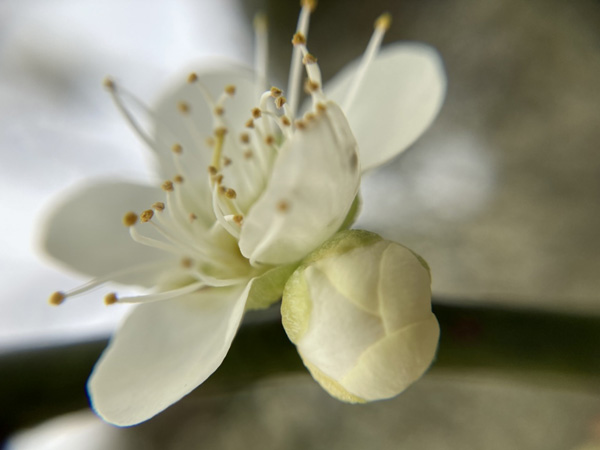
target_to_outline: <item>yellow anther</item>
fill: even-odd
[[[286,102],[286,98],[283,96],[281,96],[275,99],[275,104],[278,109],[281,109]]]
[[[161,188],[165,191],[170,192],[174,190],[172,181],[168,180],[162,183]]]
[[[218,138],[223,138],[227,133],[227,128],[223,127],[217,127],[214,131],[215,136]]]
[[[214,166],[209,166],[208,169],[208,173],[213,176],[217,174],[218,172],[217,168]]]
[[[107,89],[111,91],[115,91],[116,87],[115,83],[110,77],[106,77],[103,81],[103,86]]]
[[[311,112],[306,112],[308,113],[305,113],[303,118],[306,122],[310,122],[314,120],[316,115]]]
[[[244,158],[248,159],[252,158],[253,154],[252,150],[249,149],[244,152]]]
[[[305,54],[302,60],[303,64],[305,65],[312,64],[316,64],[318,60],[317,59],[315,56],[309,53],[308,53],[306,54]]]
[[[247,128],[251,128],[250,129],[254,128],[254,123],[253,119],[249,119],[245,124],[246,129]]]
[[[274,137],[271,135],[267,135],[265,138],[265,143],[268,145],[273,145],[275,141]]]
[[[193,72],[189,74],[188,79],[187,78],[188,83],[193,83],[197,81],[198,79],[197,73]]]
[[[241,142],[246,144],[250,142],[250,137],[248,133],[242,133],[241,135],[240,133],[240,138]]]
[[[241,215],[234,215],[233,218],[233,220],[236,224],[241,225],[243,221],[243,216]]]
[[[66,296],[63,292],[57,291],[52,293],[48,299],[48,303],[53,306],[58,306],[63,303],[66,297]]]
[[[304,86],[305,90],[306,93],[310,94],[315,92],[319,90],[321,88],[320,87],[319,83],[309,79],[307,79]]]
[[[216,183],[216,184],[220,185],[221,184],[224,177],[222,174],[220,174],[213,177],[213,178]]]
[[[251,110],[251,111],[253,118],[256,119],[260,118],[262,114],[260,109],[257,107],[256,107]]]
[[[143,211],[140,216],[140,218],[141,222],[145,223],[150,221],[152,218],[154,214],[154,211],[150,209]]]
[[[134,226],[137,221],[138,217],[136,213],[132,212],[127,212],[124,216],[122,220],[124,225],[128,227]]]
[[[272,97],[277,98],[281,96],[283,91],[280,89],[276,87],[271,87],[270,92]]]
[[[197,215],[193,213],[191,213],[190,212],[189,217],[190,222],[192,222],[196,220],[197,219]]]
[[[228,166],[231,165],[232,161],[231,159],[227,157],[223,157],[223,164],[224,166]]]
[[[187,268],[191,268],[193,264],[193,260],[191,258],[185,257],[181,259],[180,263],[182,267]]]
[[[225,111],[225,109],[224,108],[220,106],[216,106],[214,110],[214,114],[218,116],[223,116]]]
[[[290,119],[286,116],[282,116],[281,119],[282,124],[285,126],[290,126],[291,124],[291,123]]]
[[[114,304],[118,302],[118,298],[116,294],[117,293],[111,292],[113,293],[109,293],[104,296],[104,302],[106,306]]]
[[[172,152],[176,154],[180,154],[183,152],[183,148],[182,147],[179,143],[174,143],[171,148]]]
[[[156,211],[163,211],[165,208],[165,204],[162,202],[156,202],[152,204],[152,208]]]
[[[183,183],[184,179],[181,175],[175,175],[173,179],[174,182],[179,184]]]
[[[227,188],[229,189],[226,189],[225,193],[224,193],[227,198],[231,199],[235,199],[237,196],[237,194],[235,190],[231,188]]]
[[[378,17],[375,22],[375,29],[381,30],[382,31],[386,31],[390,28],[392,20],[391,14],[390,14],[386,12]]]
[[[289,209],[289,204],[286,200],[282,200],[278,202],[276,206],[277,210],[281,212],[287,212]]]
[[[300,3],[302,7],[304,7],[308,8],[310,12],[313,12],[315,9],[317,5],[317,1],[315,0],[301,0],[301,2]]]
[[[322,113],[322,112],[326,111],[327,107],[326,104],[319,102],[318,104],[317,102],[316,108],[318,113]]]
[[[226,191],[227,193],[227,188],[224,186],[219,186],[219,189],[218,190],[221,195],[225,195]]]
[[[296,32],[293,37],[292,40],[292,44],[295,45],[304,45],[306,42],[306,38],[304,34],[300,32]]]
[[[177,108],[181,114],[188,114],[190,111],[190,106],[188,103],[181,101],[177,103]]]
[[[234,96],[236,92],[236,86],[234,85],[227,85],[224,90],[226,94],[227,94],[230,96]]]
[[[304,130],[306,127],[306,123],[302,120],[300,119],[295,121],[295,127],[300,130]]]

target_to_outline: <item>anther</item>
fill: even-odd
[[[116,90],[116,86],[114,81],[111,78],[107,77],[103,80],[103,86],[107,89],[114,92]]]
[[[162,202],[156,202],[152,204],[152,208],[157,211],[163,211],[165,208],[165,204]]]
[[[320,86],[319,83],[309,79],[307,79],[304,86],[305,90],[306,93],[310,94],[315,92],[319,90]]]
[[[311,112],[306,112],[308,113],[305,113],[303,118],[306,122],[310,122],[314,120],[316,115]]]
[[[303,57],[302,61],[304,65],[312,64],[316,64],[318,60],[317,59],[315,56],[309,53],[306,53]]]
[[[247,128],[251,128],[250,129],[254,128],[254,123],[253,119],[249,119],[245,124],[246,129]]]
[[[232,161],[229,157],[224,157],[223,160],[223,164],[224,166],[228,166],[231,165]]]
[[[281,212],[285,212],[289,210],[289,204],[287,201],[283,200],[282,200],[278,202],[276,206],[277,210]]]
[[[118,302],[118,299],[116,293],[112,292],[113,293],[109,293],[104,296],[104,302],[106,306],[114,304]]]
[[[220,175],[214,176],[214,180],[218,186],[219,185],[222,183],[223,179],[224,178],[222,174],[218,174]]]
[[[133,226],[137,222],[138,216],[133,212],[127,212],[124,216],[122,221],[125,226],[129,227]]]
[[[208,169],[208,173],[213,176],[217,174],[218,172],[217,168],[213,166],[209,166]]]
[[[184,179],[181,175],[175,175],[173,179],[174,182],[179,184],[183,183]]]
[[[154,214],[154,212],[152,209],[148,209],[148,210],[143,211],[140,216],[140,218],[141,222],[145,223],[149,222],[152,218]]]
[[[172,181],[168,180],[162,183],[161,188],[165,191],[170,192],[174,190]]]
[[[66,297],[66,295],[62,292],[59,291],[52,293],[48,299],[49,304],[54,306],[58,306],[63,303]]]
[[[303,120],[299,119],[300,120],[296,120],[295,123],[296,128],[300,130],[304,130],[306,128],[306,124]]]
[[[283,91],[280,89],[276,87],[271,87],[270,92],[272,97],[277,98],[281,96]]]
[[[198,79],[198,77],[196,73],[193,72],[189,74],[188,79],[187,78],[188,83],[193,83],[197,81]]]
[[[290,126],[291,124],[291,123],[290,119],[286,116],[282,116],[281,119],[282,124],[285,126]]]
[[[292,40],[292,44],[295,45],[302,45],[306,44],[306,38],[304,34],[300,32],[296,32],[293,37]]]
[[[225,195],[226,191],[227,193],[227,188],[224,186],[219,186],[219,189],[218,190],[220,194]]]
[[[326,111],[327,107],[324,103],[320,102],[316,105],[317,112],[321,113]]]
[[[375,29],[381,30],[382,31],[386,31],[390,28],[392,19],[391,14],[387,13],[384,13],[376,19],[375,24]]]
[[[262,114],[260,109],[256,107],[254,108],[253,108],[251,112],[254,119],[256,119],[260,118]]]
[[[180,263],[182,267],[187,268],[191,268],[193,263],[192,259],[187,257],[185,257],[181,259]]]
[[[268,145],[273,145],[275,141],[274,137],[271,135],[267,135],[265,138],[265,143]]]
[[[223,127],[219,127],[214,130],[215,137],[216,136],[220,138],[224,137],[227,133],[227,128]]]
[[[216,106],[214,110],[214,114],[218,116],[223,116],[225,111],[225,109],[221,106]]]
[[[252,158],[253,154],[252,150],[249,149],[245,151],[243,155],[244,155],[244,158],[248,159]]]
[[[188,103],[181,101],[182,102],[178,102],[177,107],[180,113],[184,114],[188,114],[190,111],[190,106]]]
[[[301,0],[301,6],[304,7],[308,8],[310,12],[313,12],[315,9],[317,5],[317,1],[315,0]]]
[[[225,192],[225,196],[230,199],[235,199],[237,196],[237,194],[235,190],[231,188],[227,188]]]
[[[172,152],[176,154],[180,154],[183,152],[183,148],[182,147],[179,143],[174,143],[171,148]]]
[[[188,217],[189,217],[189,221],[192,222],[193,222],[197,219],[197,215],[193,213],[190,213]]]
[[[233,85],[227,85],[224,90],[225,90],[226,93],[231,96],[234,96],[236,92],[236,87]]]
[[[286,102],[286,98],[282,96],[279,97],[275,99],[275,104],[278,109],[281,109]]]
[[[248,133],[242,133],[241,135],[240,133],[240,138],[241,142],[246,144],[250,142],[250,137]]]
[[[243,221],[243,216],[241,215],[234,215],[232,219],[236,224],[241,225]]]

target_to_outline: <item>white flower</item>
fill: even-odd
[[[421,258],[399,244],[383,240],[380,236],[360,230],[349,230],[338,234],[325,245],[307,258],[288,280],[283,293],[282,312],[283,325],[291,341],[295,343],[306,366],[318,382],[332,395],[342,400],[355,403],[384,399],[397,395],[422,375],[432,362],[436,351],[439,335],[439,326],[431,310],[431,280],[428,267]]]
[[[226,355],[245,310],[265,307],[280,299],[286,281],[302,259],[353,220],[361,171],[381,164],[411,144],[432,122],[442,103],[446,83],[438,54],[423,44],[397,44],[377,53],[389,20],[387,14],[377,20],[374,35],[361,62],[349,66],[323,89],[317,60],[307,50],[306,39],[313,2],[305,1],[299,19],[288,89],[289,103],[278,88],[267,89],[266,25],[260,18],[255,25],[258,45],[255,72],[226,64],[196,72],[170,90],[153,112],[146,111],[154,125],[150,133],[132,111],[144,106],[112,81],[106,82],[120,110],[157,157],[160,175],[169,179],[160,189],[126,182],[103,181],[79,189],[54,211],[45,232],[46,249],[54,258],[96,279],[74,291],[54,293],[49,300],[55,304],[109,281],[152,288],[149,294],[126,298],[108,293],[106,303],[140,303],[128,317],[97,364],[89,380],[88,389],[94,410],[107,421],[119,425],[131,425],[148,419],[193,390],[215,371]],[[312,98],[298,117],[299,87],[304,66],[307,76],[306,87]],[[123,220],[129,229],[129,236],[119,224],[123,211],[150,207],[139,214],[127,213]]]

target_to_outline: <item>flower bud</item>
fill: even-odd
[[[439,326],[431,310],[431,278],[426,263],[410,250],[396,243],[384,240],[378,235],[358,230],[350,230],[339,233],[308,257],[289,279],[284,289],[282,307],[283,325],[291,341],[295,343],[304,363],[316,380],[333,396],[351,403],[372,401],[393,397],[404,390],[427,370],[434,358],[439,338]]]

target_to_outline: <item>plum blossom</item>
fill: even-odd
[[[257,50],[254,70],[224,64],[206,65],[182,78],[164,94],[155,108],[150,109],[111,79],[105,83],[120,112],[151,150],[164,181],[159,188],[122,181],[100,181],[77,189],[58,206],[48,221],[44,237],[47,253],[70,268],[94,277],[89,283],[69,291],[52,293],[49,302],[56,305],[108,282],[146,287],[147,294],[126,297],[114,292],[105,295],[106,304],[137,303],[94,368],[87,386],[93,408],[104,420],[124,427],[147,420],[198,387],[217,369],[225,357],[246,310],[266,308],[283,297],[285,306],[296,293],[288,280],[301,278],[312,287],[304,315],[296,318],[288,305],[283,322],[314,377],[332,394],[346,401],[369,401],[396,395],[428,367],[437,346],[437,323],[430,313],[430,277],[418,258],[406,249],[388,261],[381,255],[393,243],[355,240],[355,232],[336,234],[350,226],[357,212],[360,174],[387,161],[408,147],[432,122],[442,105],[446,80],[437,52],[422,44],[394,44],[380,51],[382,39],[391,22],[386,13],[375,22],[375,31],[361,60],[351,64],[324,86],[316,57],[309,52],[307,41],[309,20],[316,3],[304,0],[294,38],[288,90],[268,86],[267,23],[260,16],[255,23]],[[323,329],[334,330],[335,345],[340,346],[351,331],[336,323],[335,314],[315,307],[328,301],[322,273],[336,272],[363,279],[372,288],[374,276],[385,279],[398,267],[409,267],[404,276],[407,300],[391,289],[379,289],[380,303],[388,306],[379,336],[368,335],[343,364],[346,369],[330,371],[322,356],[312,357]],[[358,376],[351,386],[342,377],[364,350],[373,347],[385,333],[395,336],[404,332],[408,342],[426,335],[424,355],[401,383],[388,383]],[[360,258],[316,258],[341,237],[364,253],[363,263],[379,264],[380,271],[362,271]],[[378,377],[387,380],[396,377],[401,357]],[[425,333],[405,332],[406,327],[427,320]],[[406,303],[409,315],[400,321],[386,316],[401,314]],[[359,385],[381,384],[381,389],[354,389]],[[291,323],[302,323],[303,333],[293,333]],[[300,84],[309,97],[301,106]],[[367,372],[375,367],[361,362]],[[404,347],[420,350],[410,343]]]

